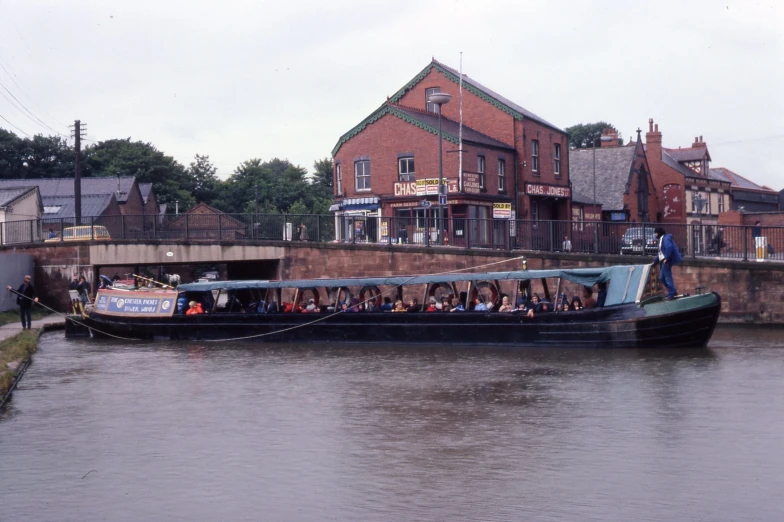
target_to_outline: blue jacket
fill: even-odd
[[[671,266],[682,262],[682,257],[673,239],[671,234],[665,234],[662,238],[660,246],[660,250],[668,264]],[[655,262],[659,261],[658,254]]]

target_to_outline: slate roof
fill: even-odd
[[[777,192],[764,186],[761,186],[746,178],[726,168],[710,168],[710,178],[722,181],[729,182],[732,184],[732,188],[762,191],[773,193]]]
[[[679,162],[696,161],[700,161],[707,158],[709,161],[710,157],[707,147],[692,147],[688,148],[681,148],[677,149],[663,148],[663,150],[666,150],[674,160]]]
[[[147,204],[149,196],[152,190],[152,183],[139,183],[139,188],[144,203]]]
[[[699,177],[699,174],[680,163],[671,155],[667,149],[662,148],[662,155],[661,159],[666,165],[675,170],[686,177]]]
[[[464,88],[467,84],[483,92],[492,98],[520,113],[524,116],[528,118],[536,121],[561,132],[566,132],[553,124],[497,93],[471,78],[464,73],[463,80]],[[460,72],[434,59],[433,63],[451,73],[459,78]]]
[[[52,196],[42,197],[44,207],[59,207],[58,211],[54,213],[47,213],[43,215],[43,219],[50,219],[73,218],[75,214],[75,199],[72,194],[71,196]],[[81,212],[83,216],[97,216],[101,215],[115,197],[113,193],[111,194],[94,194],[82,195],[81,200]]]
[[[624,206],[623,198],[634,161],[636,146],[601,148],[596,148],[596,202],[601,204],[604,211],[618,211],[623,210]],[[593,195],[594,151],[590,149],[576,149],[569,152],[570,177],[574,194],[578,195],[578,201],[590,203]]]
[[[0,207],[4,207],[9,205],[22,196],[27,193],[35,189],[31,187],[9,187],[7,188],[0,188]]]
[[[130,177],[83,177],[81,183],[81,189],[82,195],[106,194],[115,193],[118,203],[126,203],[136,177]],[[0,188],[13,187],[25,187],[38,186],[42,198],[53,196],[74,196],[74,178],[49,178],[47,179],[24,179],[0,180]]]

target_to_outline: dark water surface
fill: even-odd
[[[0,520],[67,521],[132,521],[149,520],[394,521],[413,520],[784,521],[784,330],[719,329],[707,351],[521,350],[334,346],[330,347],[252,344],[228,346],[205,343],[133,344],[65,340],[60,333],[43,336],[41,347],[9,406],[0,415]]]

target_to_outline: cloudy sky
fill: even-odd
[[[246,1],[126,0],[0,0],[0,117],[0,127],[19,133],[8,122],[29,134],[67,133],[75,118],[87,123],[88,139],[130,138],[149,142],[187,166],[196,153],[208,155],[226,178],[242,160],[285,158],[312,171],[313,161],[329,156],[336,141],[435,58],[458,69],[462,51],[464,73],[560,127],[601,120],[612,122],[627,140],[652,117],[659,124],[665,147],[686,147],[700,134],[708,144],[714,167],[725,167],[780,191],[784,184],[784,1],[687,1],[592,2],[421,0]]]

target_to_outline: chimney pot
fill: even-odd
[[[658,124],[654,124],[656,125],[654,127],[656,132],[658,132]]]
[[[653,132],[653,118],[649,118],[649,132]]]

